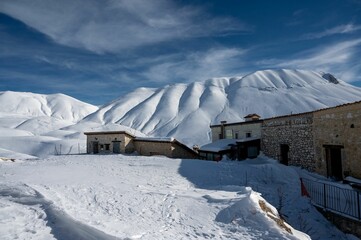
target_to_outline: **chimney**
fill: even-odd
[[[221,138],[219,139],[224,139],[225,137],[225,126],[224,125],[228,122],[226,121],[221,121]]]

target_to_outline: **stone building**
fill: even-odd
[[[135,138],[134,141],[135,150],[141,155],[146,156],[157,155],[161,155],[166,156],[172,158],[182,158],[193,159],[198,158],[198,153],[188,147],[177,140],[173,138]]]
[[[125,131],[105,131],[100,132],[87,132],[83,133],[87,136],[87,153],[91,153],[95,154],[100,153],[104,154],[109,153],[129,153],[134,152],[134,147],[133,140],[135,136]]]
[[[87,132],[83,133],[87,136],[87,153],[91,154],[95,154],[126,153],[132,153],[136,151],[141,155],[147,156],[156,155],[161,155],[166,156],[172,158],[198,158],[198,153],[188,147],[177,140],[173,138],[153,138],[137,137],[125,131],[104,131],[100,132]]]
[[[212,134],[212,142],[222,139],[233,139],[256,138],[261,138],[261,130],[262,120],[260,120],[260,116],[256,114],[251,114],[244,117],[246,121],[242,122],[228,123],[226,121],[222,121],[221,124],[213,125],[210,126]]]
[[[337,179],[343,179],[348,176],[350,176],[361,179],[361,101],[328,108],[313,112],[313,116],[315,151],[315,159],[316,165],[315,171],[325,176]]]
[[[248,158],[254,158],[258,156],[260,151],[261,126],[263,120],[261,120],[259,115],[255,114],[250,114],[244,117],[245,121],[243,122],[227,123],[226,121],[222,121],[221,124],[215,125],[210,126],[212,134],[212,143],[202,146],[199,150],[199,154],[202,159],[213,160],[219,160],[225,155],[232,159],[236,159],[240,160]]]
[[[282,164],[299,166],[337,180],[341,180],[348,176],[361,179],[361,101],[305,113],[282,116],[263,120],[262,129],[261,148],[266,155],[279,160]]]
[[[261,148],[264,153],[272,158],[277,159],[282,163],[286,165],[290,165],[301,166],[312,171],[315,169],[314,158],[313,129],[312,125],[313,119],[313,113],[308,113],[289,115],[266,119],[264,119],[262,126]]]

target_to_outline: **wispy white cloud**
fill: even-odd
[[[121,1],[107,0],[88,0],[85,5],[82,0],[34,0],[30,1],[26,0],[1,0],[0,5],[0,11],[17,19],[48,36],[56,42],[68,46],[84,48],[98,53],[109,52],[117,52],[125,49],[179,39],[208,36],[215,34],[249,32],[250,27],[234,19],[223,17],[210,17],[203,8],[192,6],[181,6],[169,0],[125,0]]]
[[[361,30],[361,25],[355,25],[351,23],[348,24],[336,26],[334,27],[321,32],[308,33],[302,36],[301,39],[305,40],[316,39],[338,34],[348,34]]]
[[[175,55],[167,56],[167,60],[162,59],[162,60],[146,69],[141,75],[150,81],[159,82],[163,82],[182,81],[186,82],[193,81],[200,81],[214,77],[232,76],[240,73],[244,57],[247,52],[247,50],[236,48],[213,48],[203,52],[196,52],[186,55],[181,54]]]
[[[271,59],[264,59],[260,61],[257,61],[257,65],[263,67],[271,67],[304,69],[329,72],[334,74],[343,80],[351,82],[361,80],[360,76],[361,72],[359,57],[361,53],[360,47],[361,45],[361,38],[335,43],[320,47],[317,47],[300,53],[295,56],[291,56],[286,59],[273,58]]]

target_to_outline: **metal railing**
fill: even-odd
[[[314,205],[340,214],[356,220],[361,221],[361,192],[356,190],[341,187],[327,183],[301,178],[301,185],[302,195],[308,196],[311,200]]]

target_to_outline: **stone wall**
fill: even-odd
[[[172,157],[175,158],[192,159],[199,159],[199,155],[195,152],[190,149],[185,149],[188,147],[184,146],[183,146],[177,143],[173,143],[172,146],[173,146],[173,150]]]
[[[264,119],[262,126],[261,150],[267,155],[276,159],[280,159],[281,151],[281,144],[285,144],[289,146],[288,159],[288,165],[301,166],[311,171],[315,170],[314,157],[313,132],[312,123],[313,122],[312,113],[292,115],[268,119]]]
[[[361,178],[361,102],[357,102],[314,112],[314,118],[315,150],[316,171],[321,174],[327,176],[327,168],[326,155],[324,145],[335,145],[342,146],[342,155],[341,159],[342,165],[343,177],[349,175],[357,178]]]
[[[341,216],[341,215],[325,210],[321,208],[317,208],[327,219],[335,225],[342,231],[345,233],[352,234],[360,238],[361,238],[361,222],[359,221],[353,220],[349,218]]]
[[[172,153],[173,149],[171,142],[150,141],[136,140],[134,143],[135,150],[141,155],[147,156],[158,155],[163,155],[168,157],[172,157]]]
[[[135,140],[134,142],[135,150],[141,155],[148,156],[157,155],[161,155],[166,156],[172,158],[184,158],[193,159],[198,158],[198,155],[190,149],[186,149],[186,147],[179,144],[175,142],[169,141],[155,141],[139,140]]]

